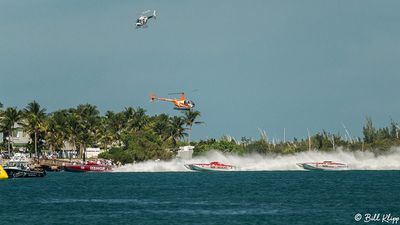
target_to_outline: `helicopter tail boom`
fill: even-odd
[[[150,94],[150,102],[154,102],[155,100],[166,101],[171,102],[175,102],[175,99],[164,98],[158,97],[154,94]]]
[[[154,10],[152,15],[147,17],[149,18],[148,19],[152,18],[156,19],[156,10]]]

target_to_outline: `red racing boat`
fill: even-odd
[[[185,167],[191,170],[200,171],[235,171],[237,168],[234,166],[225,164],[218,162],[212,162],[208,164],[204,163],[192,164],[185,164]]]
[[[76,165],[72,164],[66,165],[64,166],[64,170],[70,172],[111,172],[112,170],[112,166],[109,164],[98,163],[96,162],[90,161],[84,164],[80,164]]]

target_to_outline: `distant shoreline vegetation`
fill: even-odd
[[[126,164],[136,161],[154,160],[158,159],[167,160],[174,157],[179,146],[190,144],[194,146],[194,155],[200,155],[210,150],[214,150],[241,155],[254,153],[265,154],[291,154],[308,150],[327,151],[332,151],[340,147],[352,150],[370,151],[379,154],[387,151],[396,146],[400,146],[399,132],[400,128],[397,123],[393,121],[386,127],[377,129],[373,125],[371,118],[367,118],[363,130],[363,138],[346,137],[344,140],[339,134],[332,134],[325,131],[310,135],[307,139],[298,139],[282,142],[268,141],[267,133],[261,131],[261,138],[255,140],[243,136],[239,141],[227,136],[217,139],[211,139],[195,141],[190,141],[190,135],[194,127],[205,123],[198,120],[201,115],[199,111],[184,111],[181,116],[171,116],[164,114],[150,116],[146,114],[146,109],[127,107],[121,112],[108,111],[102,116],[95,105],[87,104],[82,104],[74,108],[64,109],[49,113],[34,100],[21,110],[14,107],[4,107],[0,102],[0,132],[4,135],[0,148],[2,152],[13,152],[17,146],[13,141],[17,129],[21,129],[29,135],[29,142],[23,146],[31,153],[38,157],[43,151],[58,152],[62,150],[73,150],[78,152],[81,158],[85,157],[84,153],[88,147],[97,147],[107,150],[98,156]],[[71,149],[66,149],[67,144]]]

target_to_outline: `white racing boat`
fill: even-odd
[[[298,166],[303,168],[307,170],[333,170],[331,171],[340,170],[344,170],[348,169],[348,165],[347,164],[329,161],[324,161],[322,162],[311,162],[301,163],[297,163]]]
[[[235,171],[236,169],[236,167],[231,165],[224,164],[219,162],[212,162],[208,164],[206,163],[189,164],[185,164],[185,167],[191,170],[200,171]]]

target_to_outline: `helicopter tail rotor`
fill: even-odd
[[[150,96],[150,102],[153,102],[158,98],[154,95],[156,94],[151,93]]]

